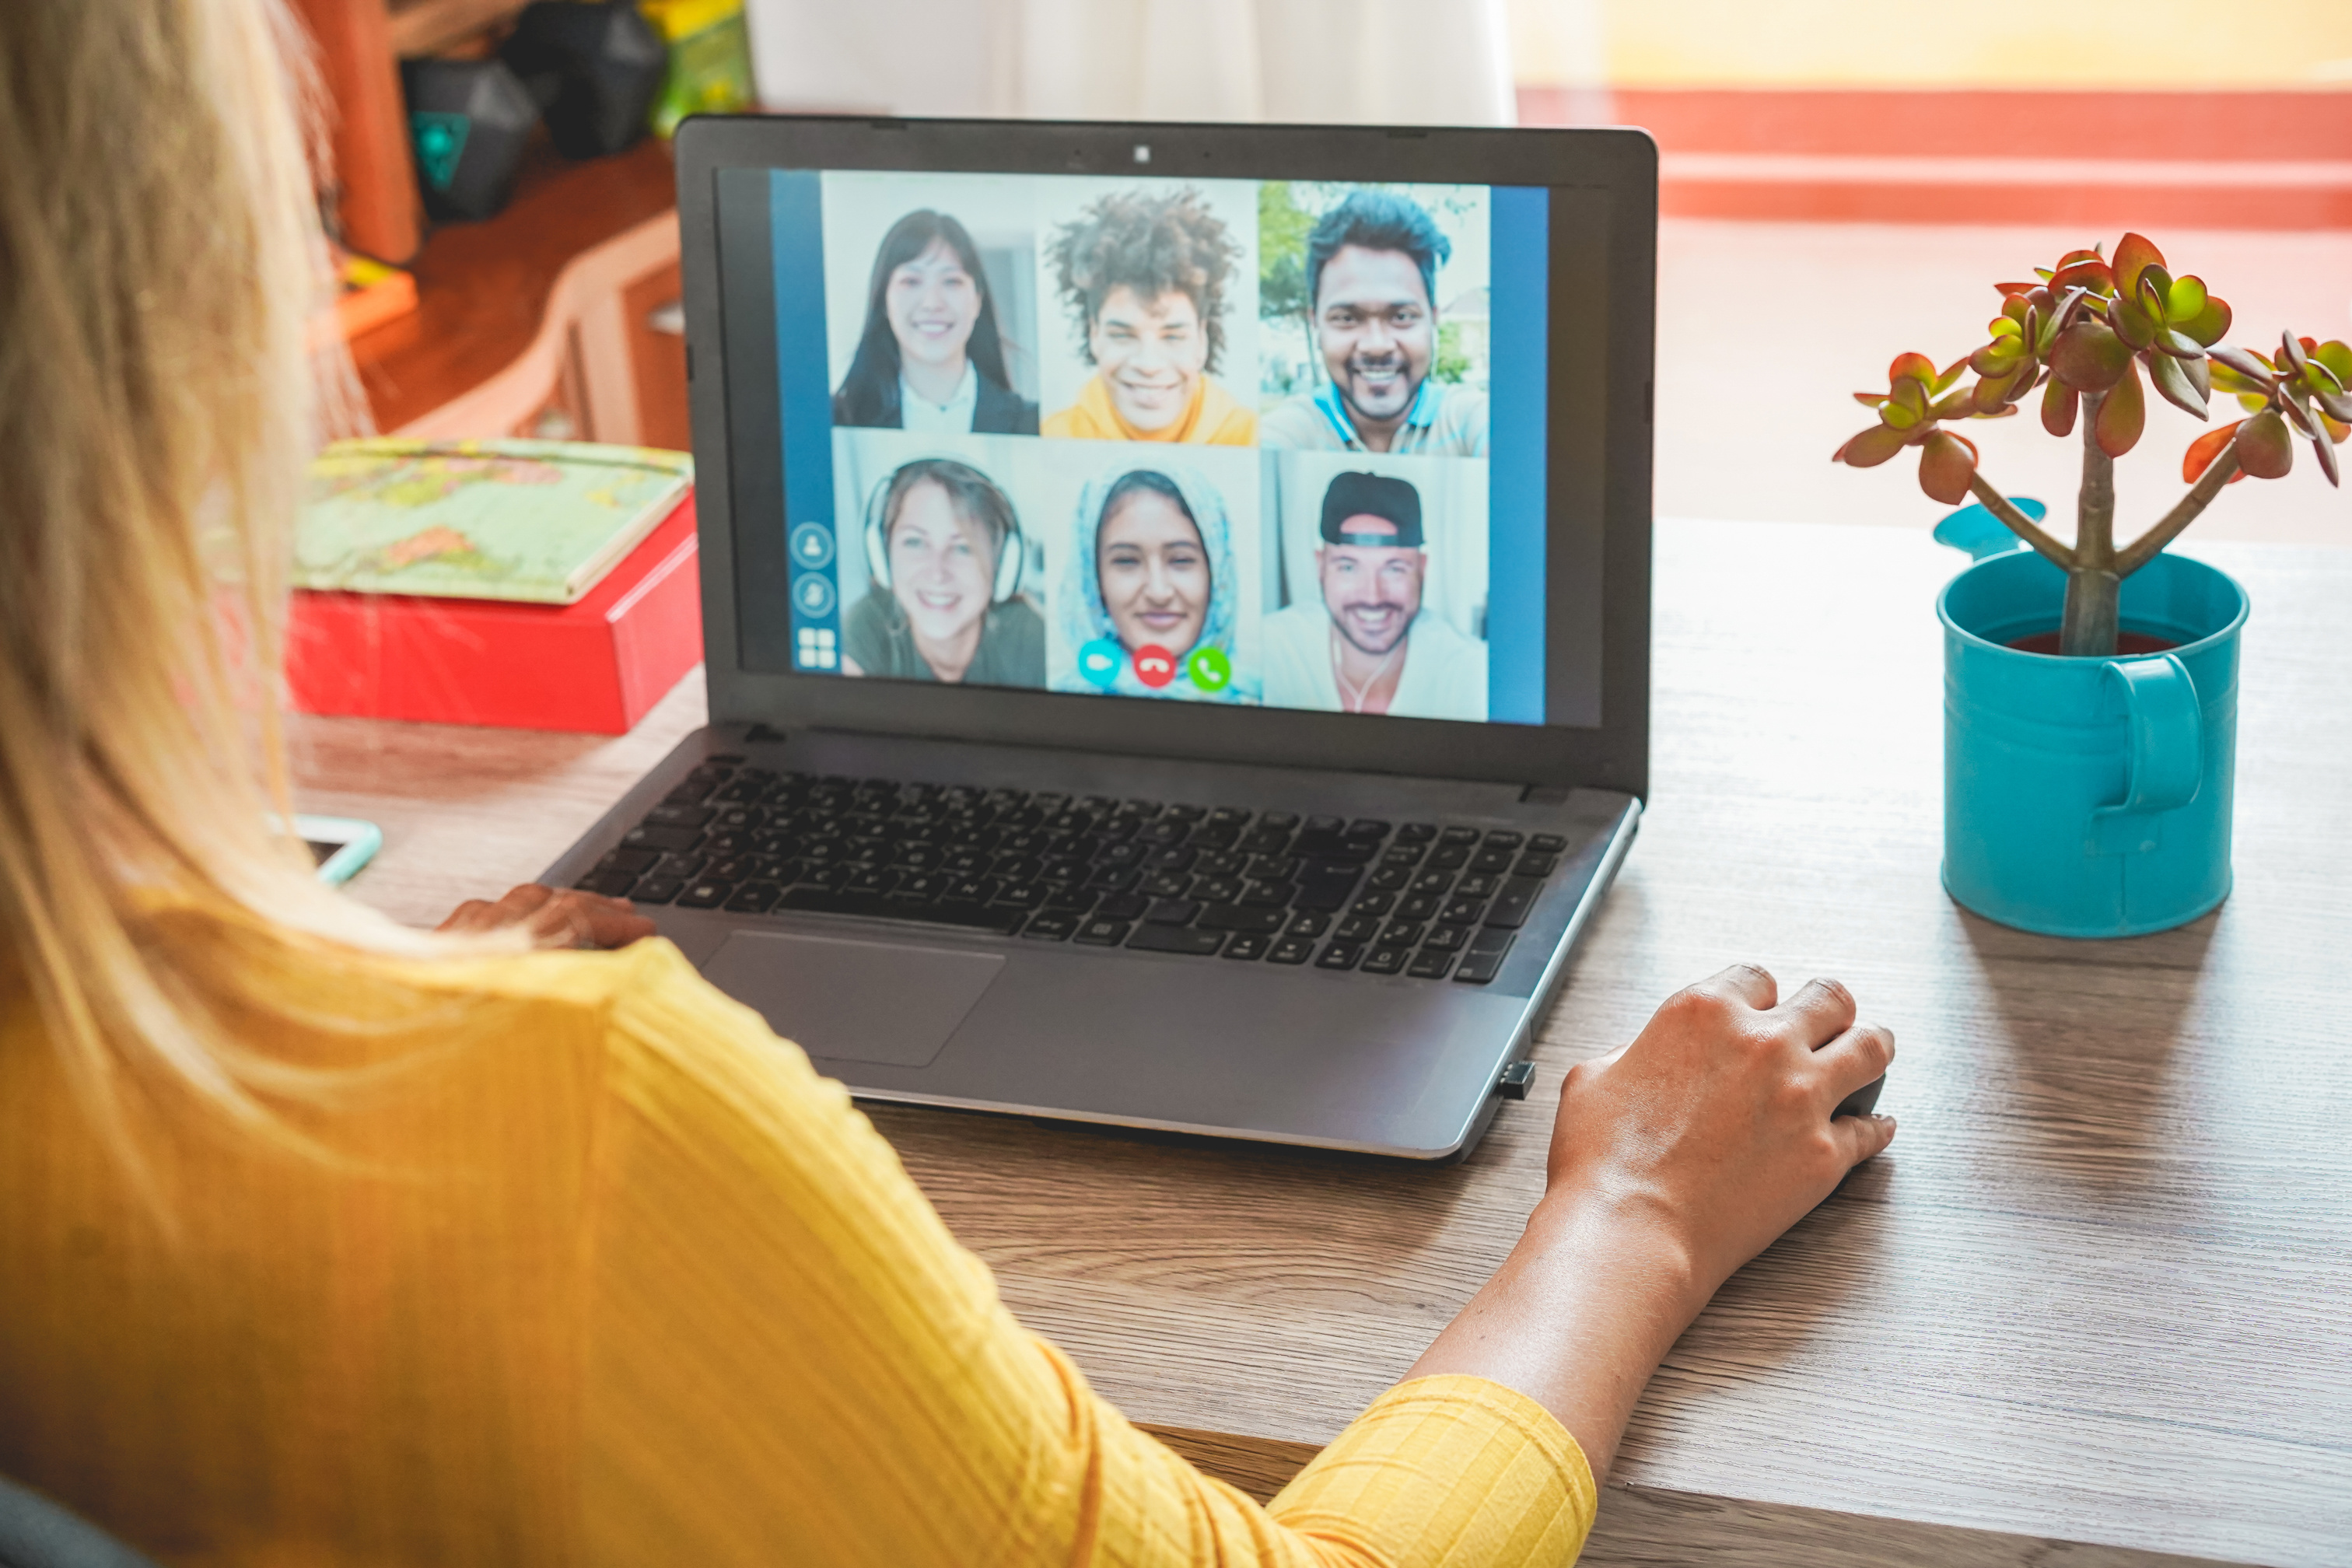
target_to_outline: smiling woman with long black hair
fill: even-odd
[[[898,428],[919,432],[1036,435],[1039,427],[1038,406],[1012,390],[998,320],[977,247],[962,225],[951,216],[923,208],[898,218],[880,244],[870,279],[865,323],[851,365],[833,400],[835,426]]]

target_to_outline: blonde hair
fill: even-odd
[[[276,696],[289,537],[305,469],[349,375],[320,377],[304,339],[330,282],[314,204],[301,40],[277,0],[12,0],[0,6],[0,997],[30,998],[80,1099],[119,1131],[128,1098],[184,1089],[250,1124],[270,1125],[269,1098],[305,1088],[304,1070],[242,1046],[227,1023],[288,1016],[257,956],[430,951],[431,944],[319,886],[299,847],[268,823],[289,801]]]

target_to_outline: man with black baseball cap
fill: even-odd
[[[1316,561],[1319,596],[1303,599],[1267,617],[1264,624],[1265,699],[1267,706],[1478,721],[1486,718],[1486,646],[1422,609],[1428,561],[1420,494],[1411,482],[1392,475],[1352,471],[1336,475],[1323,497]]]

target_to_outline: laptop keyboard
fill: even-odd
[[[777,772],[713,757],[670,792],[577,886],[643,905],[878,918],[986,931],[1028,940],[1469,984],[1490,983],[1568,845],[1562,837],[1425,821],[1396,823],[1242,808]]]

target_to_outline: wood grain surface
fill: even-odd
[[[1834,973],[1902,1042],[1882,1105],[1904,1123],[1895,1147],[1734,1279],[1671,1353],[1633,1419],[1590,1562],[2061,1563],[2093,1568],[2185,1557],[2284,1565],[2352,1564],[2352,1031],[2343,997],[2352,925],[2352,669],[2343,639],[2352,552],[2245,544],[2190,549],[2239,575],[2253,597],[2242,682],[2235,892],[2220,911],[2171,934],[2106,943],[2029,937],[1963,914],[1939,890],[1941,681],[1933,595],[1960,563],[1908,532],[1819,525],[1664,522],[1658,528],[1654,795],[1643,831],[1541,1032],[1538,1086],[1463,1164],[1435,1170],[1304,1152],[1145,1139],[997,1118],[877,1106],[873,1118],[1026,1323],[1056,1340],[1129,1415],[1244,1487],[1269,1489],[1400,1374],[1507,1252],[1540,1186],[1551,1095],[1568,1064],[1622,1044],[1668,991],[1739,958],[1763,962],[1787,984]],[[414,921],[536,872],[702,712],[699,681],[688,681],[631,735],[614,741],[320,719],[299,723],[306,806],[378,820],[388,842],[355,893]]]

